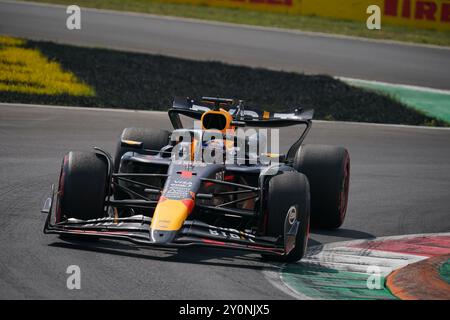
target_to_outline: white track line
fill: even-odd
[[[61,110],[68,110],[66,111],[75,110],[85,111],[108,112],[131,113],[153,114],[156,113],[164,114],[168,113],[164,111],[144,110],[132,109],[108,108],[104,108],[71,106],[49,105],[30,104],[14,103],[8,103],[0,102],[0,107],[10,107],[33,108],[43,108]]]
[[[298,292],[292,288],[286,283],[281,279],[281,272],[266,269],[264,271],[263,269],[263,274],[268,282],[272,284],[274,287],[297,300],[311,300],[313,299],[299,292]],[[279,266],[274,266],[279,268],[281,267]]]
[[[306,263],[314,265],[318,265],[344,271],[362,273],[366,273],[369,266],[378,266],[383,276],[387,276],[392,271],[407,265],[427,258],[428,257],[414,255],[389,252],[379,252],[383,255],[371,255],[375,250],[355,248],[345,248],[350,250],[343,254],[340,250],[342,248],[340,247],[326,249],[317,255],[304,258],[301,263]],[[349,254],[351,250],[353,254]]]
[[[163,114],[167,113],[164,111],[138,110],[109,108],[96,108],[90,107],[68,106],[46,105],[31,104],[13,103],[6,103],[0,102],[0,109],[3,107],[10,107],[33,108],[42,108],[66,110],[68,111],[73,110],[81,110],[99,112],[110,112],[131,113],[152,114],[156,113]],[[312,120],[314,123],[333,124],[351,125],[362,126],[370,126],[394,128],[415,129],[438,130],[450,131],[450,127],[438,127],[418,126],[408,125],[392,124],[370,123],[362,122],[340,121]]]
[[[335,242],[323,245],[323,248],[337,247],[348,246],[358,245],[363,243],[383,240],[381,241],[394,240],[402,240],[412,238],[424,237],[445,236],[450,236],[450,232],[446,232],[444,233],[431,233],[411,234],[407,235],[389,236],[378,237],[370,239],[362,239],[345,241]]]
[[[380,81],[376,81],[359,79],[345,77],[340,77],[338,76],[333,78],[352,84],[353,83],[373,84],[383,86],[395,88],[399,88],[418,91],[424,92],[435,93],[441,94],[450,95],[450,90],[437,89],[426,87],[402,84],[389,83]]]

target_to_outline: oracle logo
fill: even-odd
[[[440,1],[424,1],[402,0],[385,0],[385,8],[384,12],[385,16],[389,16],[398,17],[409,19],[420,20],[433,21],[450,22],[450,2],[445,3]]]

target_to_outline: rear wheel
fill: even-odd
[[[123,130],[121,137],[118,142],[114,162],[114,168],[115,172],[128,173],[133,173],[137,172],[144,173],[161,173],[161,166],[145,166],[145,171],[141,171],[143,168],[132,165],[123,166],[121,163],[122,156],[127,152],[134,151],[138,151],[139,153],[152,155],[157,153],[154,151],[147,151],[143,149],[152,150],[159,150],[169,144],[170,132],[165,130],[142,128],[135,128],[131,127]],[[135,208],[136,209],[119,209],[119,216],[127,216],[137,214],[142,214],[146,215],[151,214],[151,210]],[[116,200],[133,198],[135,196],[118,187],[114,187],[114,197]],[[144,196],[148,196],[149,195],[142,192],[142,188],[123,181],[119,181],[119,185],[126,187],[131,190]],[[161,187],[161,178],[146,178],[144,179],[135,179],[135,181],[146,183],[157,187]],[[142,149],[132,148],[122,145],[121,140],[127,140],[142,142]]]
[[[287,214],[296,214],[297,219],[300,223],[297,235],[295,241],[295,246],[288,255],[281,256],[262,254],[263,258],[274,261],[289,262],[294,262],[300,260],[306,252],[307,244],[309,233],[310,205],[310,197],[308,180],[304,174],[294,171],[284,172],[271,178],[268,185],[267,202],[268,219],[267,222],[267,235],[273,237],[277,237],[284,234],[285,223]]]
[[[343,224],[346,214],[348,199],[350,172],[350,159],[348,151],[342,147],[322,145],[304,145],[299,148],[294,160],[294,168],[308,177],[311,189],[311,226],[319,228],[333,229],[338,228]]]
[[[95,219],[104,217],[104,204],[107,191],[107,183],[108,167],[105,159],[94,152],[72,152],[65,155],[63,161],[60,175],[56,213],[56,223],[62,222],[69,218],[74,218],[84,220]]]

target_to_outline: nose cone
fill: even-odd
[[[169,231],[157,230],[151,229],[150,232],[150,238],[152,242],[156,243],[160,243],[165,244],[163,243],[168,243],[172,242],[177,234],[178,231]]]
[[[172,242],[178,232],[191,211],[193,207],[193,199],[177,200],[161,198],[155,210],[150,228],[151,234],[151,241],[159,243],[167,243]]]

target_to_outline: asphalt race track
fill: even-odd
[[[111,241],[98,243],[93,246],[83,243],[64,242],[55,236],[43,236],[42,229],[45,217],[39,211],[50,190],[50,185],[56,182],[62,157],[68,150],[87,150],[92,146],[102,147],[111,152],[123,127],[134,126],[169,128],[167,114],[152,112],[112,111],[62,108],[25,107],[16,105],[0,105],[0,299],[33,298],[176,299],[288,299],[292,297],[269,282],[263,270],[277,271],[277,266],[260,261],[257,255],[203,248],[193,248],[181,250],[160,250],[143,248]],[[331,232],[314,230],[310,245],[337,241],[393,235],[450,231],[450,221],[448,217],[450,203],[450,130],[392,126],[327,122],[316,122],[306,143],[323,143],[346,146],[350,152],[352,163],[352,173],[348,217],[342,229]],[[81,290],[67,290],[66,285],[66,267],[77,264],[81,269]],[[297,135],[296,128],[290,128],[280,136],[285,145]]]
[[[95,145],[113,153],[118,136],[126,126],[170,128],[166,113],[150,112],[113,111],[48,107],[29,107],[11,104],[1,104],[0,112],[0,299],[46,298],[113,299],[292,299],[282,285],[274,286],[264,271],[277,271],[279,266],[260,261],[258,255],[204,248],[176,250],[149,249],[112,241],[103,241],[92,245],[82,242],[65,242],[54,236],[44,236],[42,230],[45,217],[39,211],[50,191],[50,185],[56,182],[62,157],[68,150],[86,150]],[[244,65],[416,85],[450,90],[450,74],[446,68],[450,63],[449,49],[385,43],[294,32],[284,32],[141,15],[82,10],[82,31],[68,31],[65,26],[65,7],[6,2],[0,2],[0,33],[40,40],[162,54],[202,60],[215,60]],[[407,234],[448,232],[450,228],[449,210],[450,206],[450,129],[441,129],[328,122],[316,122],[306,142],[343,145],[349,149],[352,161],[350,195],[347,220],[341,229],[336,231],[313,230],[310,246],[338,241]],[[81,290],[68,290],[66,268],[77,264],[81,269]],[[284,148],[298,136],[297,128],[289,128],[280,135]]]
[[[393,83],[408,84],[443,89],[450,89],[450,74],[447,69],[450,64],[450,49],[444,49],[410,45],[395,44],[295,32],[273,31],[219,24],[213,24],[135,14],[116,13],[95,10],[83,9],[81,17],[81,30],[69,31],[66,27],[66,6],[35,5],[27,3],[0,2],[0,33],[40,40],[47,40],[71,44],[114,48],[125,50],[163,54],[193,59],[224,61],[228,63],[310,73],[317,73]]]

